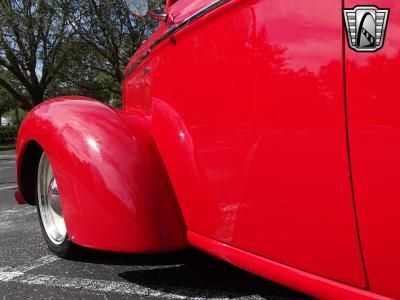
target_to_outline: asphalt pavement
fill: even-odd
[[[162,255],[127,255],[88,250],[82,258],[73,261],[60,259],[50,253],[42,237],[35,208],[27,205],[21,206],[17,205],[13,196],[16,188],[15,169],[15,151],[0,151],[0,299],[168,299],[172,300],[187,299],[239,299],[243,300],[274,299],[308,299],[308,297],[284,287],[262,279],[193,249]]]

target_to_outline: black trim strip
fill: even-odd
[[[123,76],[122,80],[123,80],[135,69],[148,57],[151,51],[149,50],[147,50],[143,55],[138,58],[135,62]]]
[[[342,24],[342,61],[343,83],[344,107],[344,114],[346,143],[350,184],[352,200],[355,223],[357,238],[358,245],[359,245],[361,261],[364,273],[364,277],[366,282],[366,286],[365,289],[369,290],[370,286],[368,274],[366,264],[362,242],[359,219],[358,208],[356,201],[354,181],[352,164],[351,147],[350,142],[351,142],[349,126],[349,118],[348,103],[347,90],[346,53],[346,35],[345,30],[346,26],[345,19],[343,19]],[[344,0],[342,0],[342,10],[344,7]],[[347,41],[351,42],[350,40]]]
[[[231,0],[216,0],[216,1],[203,8],[196,12],[186,19],[180,23],[171,27],[159,38],[150,45],[148,50],[141,56],[138,59],[129,69],[123,76],[123,80],[147,58],[153,49],[157,46],[163,41],[171,36],[183,28],[212,11],[226,3]]]

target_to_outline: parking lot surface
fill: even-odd
[[[50,253],[42,237],[35,208],[30,206],[20,206],[15,203],[13,195],[16,189],[15,170],[15,151],[0,151],[0,299],[169,299],[173,300],[186,299],[304,299],[308,297],[276,284],[272,283],[194,250],[190,250],[160,255],[125,255],[93,251],[89,251],[78,260],[72,261],[60,259]]]

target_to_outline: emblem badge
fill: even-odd
[[[357,6],[352,9],[345,9],[343,10],[346,27],[348,42],[350,48],[356,51],[363,52],[373,52],[382,48],[384,44],[385,35],[389,13],[390,9],[383,9],[373,6]]]

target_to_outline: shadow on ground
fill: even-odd
[[[134,270],[120,273],[119,277],[129,282],[160,291],[160,293],[170,293],[184,297],[191,297],[214,298],[222,296],[232,298],[257,295],[267,299],[277,298],[300,299],[311,299],[311,298],[292,290],[261,278],[193,249],[166,254],[150,255],[134,255],[110,253],[85,249],[83,256],[78,261],[99,264],[133,266]],[[137,266],[147,266],[143,269]]]

